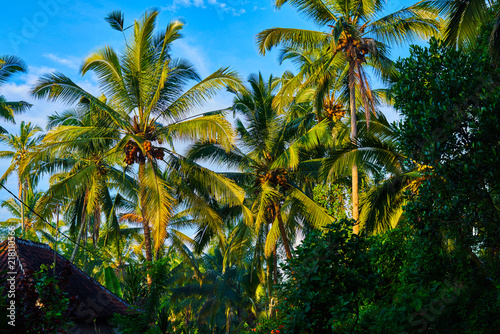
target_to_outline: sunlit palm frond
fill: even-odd
[[[169,125],[167,130],[170,137],[180,140],[189,140],[193,141],[202,140],[206,140],[210,142],[216,142],[229,151],[234,140],[234,132],[231,125],[223,115],[213,115],[209,116],[204,116],[187,120]]]
[[[0,56],[0,85],[4,84],[13,74],[18,73],[27,73],[27,67],[23,60],[18,57],[12,55],[8,56],[2,55],[4,56]]]
[[[257,43],[259,48],[259,52],[264,55],[275,46],[279,45],[290,48],[298,47],[305,48],[311,48],[319,46],[317,45],[327,44],[328,35],[322,32],[301,29],[283,28],[272,28],[260,32],[257,36]]]
[[[485,17],[487,12],[487,2],[483,0],[434,0],[429,2],[437,7],[441,13],[447,16],[446,19],[444,33],[445,41],[449,44],[462,46],[470,44],[476,37],[478,30],[478,28]]]
[[[406,199],[404,193],[411,181],[418,177],[418,173],[413,172],[403,174],[395,175],[382,182],[382,184],[374,186],[366,192],[361,195],[360,200],[360,222],[362,229],[371,234],[381,232],[396,227],[403,213],[403,208],[406,203]]]
[[[276,0],[275,5],[278,9],[282,7],[285,3],[289,3],[291,5],[296,8],[307,17],[311,19],[320,25],[324,25],[332,21],[336,20],[336,16],[334,10],[331,10],[336,7],[333,7],[330,1],[318,0]]]
[[[418,3],[387,15],[371,23],[368,27],[366,34],[374,36],[377,41],[385,43],[401,43],[407,41],[411,41],[415,38],[427,38],[438,35],[440,31],[440,24],[437,19],[439,10],[428,1],[419,1]]]
[[[203,106],[204,103],[215,95],[220,89],[228,87],[237,90],[241,89],[241,82],[236,72],[232,71],[227,68],[223,68],[216,71],[195,85],[180,96],[168,106],[165,110],[161,112],[161,115],[165,117],[181,118],[186,116],[186,114],[195,108]]]
[[[42,76],[32,88],[30,92],[33,96],[39,99],[46,99],[52,101],[60,101],[69,104],[73,104],[80,101],[82,97],[87,99],[93,105],[105,111],[113,120],[117,124],[125,128],[128,128],[128,122],[123,119],[123,114],[117,112],[100,99],[95,97],[74,83],[72,80],[60,73],[53,73]]]

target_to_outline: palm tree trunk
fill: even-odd
[[[271,267],[271,263],[270,259],[265,259],[267,263],[266,264],[266,279],[268,287],[267,290],[268,303],[265,306],[266,310],[266,314],[269,318],[272,310],[271,303],[272,288]]]
[[[273,298],[274,284],[273,280],[274,274],[274,256],[270,257],[266,259],[267,261],[267,271],[268,293],[268,314],[267,312],[268,317],[272,317],[274,313],[274,296]]]
[[[350,102],[351,124],[351,131],[350,138],[352,143],[356,146],[357,136],[357,124],[356,107],[355,74],[355,59],[351,59],[349,67],[349,82]],[[353,234],[359,234],[359,227],[357,223],[359,218],[359,196],[358,173],[358,166],[353,163],[352,170],[352,217],[356,222],[353,228]]]
[[[288,239],[282,218],[279,204],[276,204],[276,213],[278,221],[278,224],[283,242],[285,250],[287,255],[287,259],[291,259],[293,257],[292,256],[289,239]]]
[[[141,212],[143,224],[145,243],[146,260],[150,262],[153,260],[152,251],[151,237],[151,233],[149,223],[145,213],[146,211],[146,200],[145,196],[146,190],[140,181],[140,192],[139,197],[140,195]],[[145,164],[141,163],[143,164],[139,164],[139,181],[145,177]]]
[[[54,262],[53,274],[55,278],[56,276],[56,261],[57,247],[59,223],[59,204],[57,204],[56,207],[56,230],[55,234],[54,253],[54,259],[53,264]]]
[[[273,260],[273,280],[274,286],[277,286],[278,282],[277,260],[277,245],[275,245],[273,251],[273,256],[272,254]],[[272,309],[270,313],[272,318],[276,318],[276,314],[277,316],[275,305],[277,305],[276,297],[274,295],[271,300],[271,303]]]
[[[145,164],[140,162],[139,167],[139,198],[140,202],[144,236],[144,244],[146,256],[146,261],[151,262],[153,261],[152,250],[151,236],[151,232],[148,220],[146,216],[146,200],[145,196],[146,190],[143,184],[140,180],[142,180],[145,176]],[[148,271],[147,278],[147,282],[150,287],[152,283],[151,277]]]
[[[19,176],[18,184],[19,182],[19,198],[21,202],[20,205],[21,215],[22,231],[24,234],[25,228],[24,209],[24,203],[23,194],[24,196],[23,186],[20,177],[21,177],[19,174],[18,178]]]
[[[152,255],[151,234],[150,227],[146,217],[143,214],[143,224],[145,243],[146,259],[148,262],[152,262],[153,258],[152,257]]]
[[[76,242],[75,247],[71,256],[70,261],[72,263],[73,263],[79,248],[79,244],[81,240],[83,233],[84,232],[86,223],[84,219],[81,224],[79,232],[77,238]]]
[[[90,222],[90,217],[89,220],[87,224],[85,224],[84,241],[83,240],[84,245],[83,250],[84,258],[83,265],[85,265],[87,261],[87,258],[88,254],[86,251],[87,246],[88,234]]]

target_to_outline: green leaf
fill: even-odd
[[[124,27],[124,15],[121,11],[117,10],[113,11],[106,16],[105,19],[110,25],[113,29],[123,32],[125,30]]]
[[[119,281],[114,272],[113,268],[109,267],[104,268],[105,280],[105,287],[116,295],[120,297],[123,295]]]

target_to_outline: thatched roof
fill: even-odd
[[[129,313],[129,305],[120,298],[108,290],[103,286],[59,254],[56,254],[56,274],[60,272],[65,266],[69,266],[71,272],[66,290],[70,297],[76,297],[80,304],[76,312],[77,318],[82,320],[105,319],[109,319],[116,313],[123,315]],[[29,270],[36,272],[39,271],[42,264],[49,266],[54,262],[54,251],[46,244],[15,238],[14,239],[14,246],[16,250],[16,270],[11,270],[8,266],[8,240],[3,241],[0,245],[0,271],[17,272],[16,282]]]

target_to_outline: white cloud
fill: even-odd
[[[190,6],[205,8],[204,0],[173,0],[172,4],[169,6],[163,7],[161,8],[170,11],[174,11],[174,12],[178,10],[182,7],[192,7]]]
[[[82,59],[78,57],[70,56],[64,57],[60,57],[56,55],[49,53],[45,54],[43,54],[43,57],[47,58],[57,63],[68,67],[74,69],[78,69],[82,61]]]
[[[207,62],[208,57],[199,47],[189,44],[186,39],[182,39],[177,41],[173,46],[173,53],[176,57],[180,57],[186,59],[193,64],[195,68],[202,77],[205,77],[211,74],[210,68],[208,61]]]
[[[30,109],[22,114],[16,115],[16,124],[11,124],[2,122],[2,126],[10,132],[17,133],[20,121],[30,122],[45,128],[47,121],[47,117],[56,111],[61,112],[69,107],[61,102],[52,102],[44,100],[38,100],[31,96],[30,91],[33,86],[42,75],[57,71],[53,68],[49,67],[36,67],[30,66],[28,73],[20,75],[15,82],[10,82],[3,85],[0,89],[0,94],[4,96],[7,101],[26,101],[34,106]],[[88,78],[77,80],[72,79],[79,85],[90,93],[99,95],[99,90],[95,80],[91,75]]]
[[[252,9],[252,11],[262,10],[266,10],[268,8],[264,7],[261,7],[257,5],[254,5]]]
[[[172,5],[161,8],[170,11],[176,11],[183,7],[188,7],[207,8],[207,4],[210,7],[215,8],[219,15],[223,13],[228,13],[234,16],[239,16],[246,13],[246,9],[242,8],[235,8],[238,7],[242,7],[249,2],[243,0],[239,1],[229,0],[229,4],[225,2],[220,2],[217,0],[206,0],[206,4],[204,0],[173,0]]]

